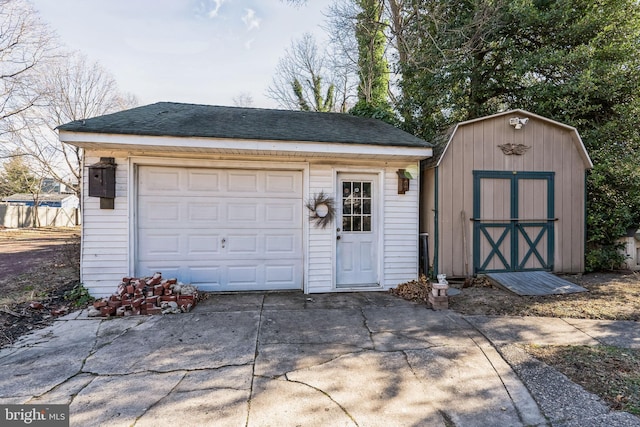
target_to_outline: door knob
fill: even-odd
[[[336,238],[338,239],[336,240],[340,240],[341,238],[341,237],[339,234]]]

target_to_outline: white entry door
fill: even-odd
[[[377,247],[378,237],[377,226],[379,222],[377,216],[377,206],[376,175],[364,174],[338,174],[338,217],[336,261],[336,286],[342,288],[379,286],[377,258]]]
[[[136,275],[149,275],[157,271],[168,277],[175,277],[209,291],[301,289],[303,273],[302,214],[302,173],[298,171],[185,168],[158,166],[140,166],[138,170],[137,219],[137,246]]]

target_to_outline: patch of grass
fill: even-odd
[[[569,379],[605,400],[613,409],[626,411],[640,416],[640,350],[630,349],[608,346],[543,346],[529,345],[524,347],[528,353],[566,375]]]

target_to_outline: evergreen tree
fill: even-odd
[[[35,191],[39,181],[35,175],[31,171],[21,155],[15,155],[3,164],[3,169],[0,173],[0,196],[4,197],[19,193],[24,193],[31,194]]]

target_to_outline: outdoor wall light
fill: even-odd
[[[409,190],[409,183],[411,178],[412,180],[412,177],[410,173],[404,169],[400,169],[397,171],[398,179],[398,194],[405,194],[407,190],[408,192]]]

